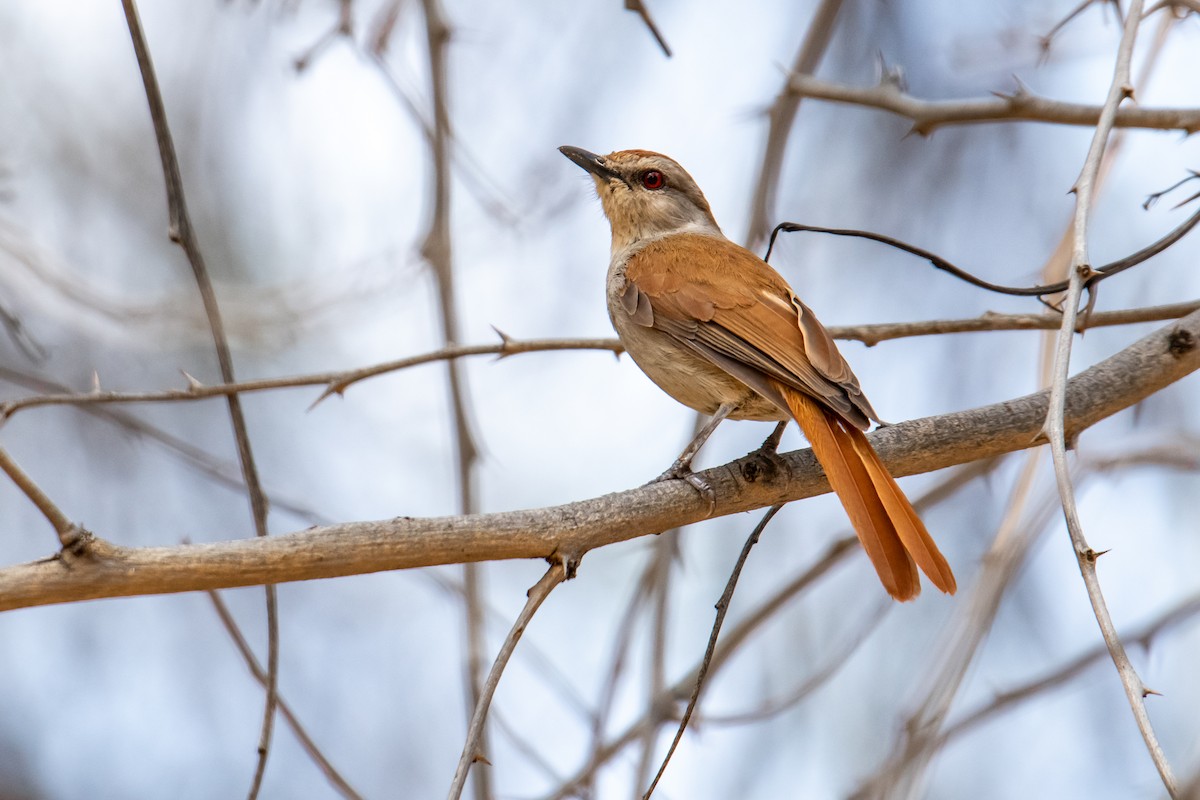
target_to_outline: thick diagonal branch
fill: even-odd
[[[577,558],[594,548],[700,521],[709,516],[709,504],[682,481],[669,481],[597,498],[541,509],[440,518],[398,518],[321,527],[278,537],[159,548],[122,548],[97,539],[87,558],[36,562],[0,570],[0,610],[105,597],[169,593],[324,578],[433,565],[519,558]],[[1045,391],[984,407],[896,424],[871,434],[871,442],[896,476],[923,473],[1045,443],[1040,430],[1049,406]],[[1065,401],[1066,434],[1068,441],[1093,424],[1140,401],[1200,367],[1200,312],[1196,312],[1142,339],[1069,380]],[[716,515],[733,514],[829,492],[828,482],[807,449],[785,455],[786,472],[768,480],[747,480],[741,470],[754,456],[700,473],[716,491]]]

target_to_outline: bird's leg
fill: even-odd
[[[777,451],[783,434],[790,420],[784,420],[779,422],[772,432],[757,450],[753,452],[767,457],[771,457],[777,455]]]
[[[784,420],[778,423],[772,432],[759,448],[747,454],[745,458],[741,460],[741,474],[746,481],[751,483],[763,480],[771,480],[778,474],[782,463],[777,451],[788,421]]]
[[[682,479],[688,482],[709,501],[710,506],[715,505],[715,493],[710,485],[692,470],[691,463],[699,451],[721,422],[737,409],[740,404],[732,403],[723,403],[710,419],[699,431],[668,470],[652,482],[657,482],[674,479]]]

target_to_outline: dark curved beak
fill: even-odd
[[[561,153],[574,163],[586,171],[599,178],[607,180],[618,180],[625,182],[624,177],[609,166],[605,157],[574,146],[562,146],[558,148]]]

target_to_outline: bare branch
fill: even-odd
[[[663,36],[654,21],[642,0],[625,0],[625,9],[637,13],[651,33],[667,58],[671,57],[672,53]]]
[[[766,237],[773,218],[776,190],[783,158],[794,121],[799,109],[801,98],[790,90],[790,76],[768,113],[769,124],[758,176],[751,201],[751,216],[745,240],[747,246],[752,247]],[[816,11],[793,63],[789,76],[814,73],[832,38],[837,17],[843,0],[822,0]]]
[[[781,456],[779,473],[748,480],[741,471],[747,463],[759,464],[754,456],[700,473],[715,491],[715,510],[684,481],[666,481],[608,496],[540,509],[446,518],[409,518],[347,523],[267,538],[161,548],[125,548],[98,539],[87,555],[68,567],[51,562],[37,562],[0,569],[0,610],[105,597],[158,594],[323,578],[432,565],[515,558],[580,557],[588,550],[717,516],[742,512],[829,492],[828,484],[808,449]],[[985,407],[895,424],[871,433],[869,439],[895,476],[913,475],[1040,445],[1049,399],[1044,391]],[[1070,439],[1102,419],[1135,404],[1200,367],[1200,312],[1156,331],[1067,381],[1064,428]]]
[[[1029,287],[1013,287],[989,282],[970,273],[936,254],[893,237],[864,230],[831,228],[783,221],[772,230],[765,259],[769,259],[777,235],[781,232],[813,232],[866,239],[881,243],[927,260],[932,266],[972,285],[997,293],[1017,296],[1038,297],[1065,292],[1068,288],[1068,280]],[[1095,295],[1095,285],[1107,278],[1145,262],[1175,244],[1200,223],[1200,209],[1178,226],[1156,241],[1121,259],[1091,270],[1083,286]]]
[[[232,385],[235,381],[232,357],[214,289],[187,208],[180,168],[168,122],[163,99],[134,0],[121,0],[143,84],[158,147],[165,184],[169,221],[168,236],[184,250],[191,268],[206,312],[223,383]],[[272,585],[265,585],[268,637],[268,683],[258,751],[260,755],[248,798],[254,800],[260,790],[270,747],[275,713],[278,665],[278,627],[276,591]],[[239,396],[231,393],[227,398],[228,409],[257,537],[268,536],[266,498],[261,486]]]
[[[1109,654],[1104,644],[1099,644],[1051,671],[1029,681],[999,693],[989,702],[979,707],[945,729],[935,746],[939,750],[951,740],[969,732],[990,719],[1026,701],[1069,682]],[[1122,639],[1147,650],[1153,640],[1165,630],[1200,615],[1200,596],[1192,596],[1173,607],[1142,627],[1125,633]]]
[[[0,422],[25,409],[63,405],[80,406],[152,402],[181,402],[289,388],[328,386],[313,405],[334,394],[342,394],[350,386],[368,378],[438,361],[480,355],[497,355],[501,357],[522,353],[574,350],[602,350],[619,355],[625,351],[618,339],[566,339],[518,340],[506,337],[498,344],[452,346],[363,368],[278,378],[251,380],[225,385],[199,385],[191,382],[186,389],[143,392],[91,392],[84,394],[67,392],[56,386],[47,393],[0,403]],[[1026,314],[986,313],[972,318],[839,326],[829,326],[827,330],[834,339],[859,341],[869,346],[895,339],[944,334],[1029,330],[1057,330],[1063,317],[1058,313]],[[1198,301],[1093,313],[1077,322],[1076,330],[1177,319],[1200,308]],[[16,373],[0,367],[0,375],[11,379]]]
[[[1064,125],[1095,126],[1100,119],[1102,106],[1066,102],[1035,96],[1022,86],[1010,94],[997,93],[994,97],[952,100],[925,100],[912,96],[891,81],[885,81],[873,87],[861,88],[818,79],[808,74],[797,74],[790,79],[787,89],[797,97],[817,99],[886,111],[913,121],[911,132],[925,137],[938,128],[953,125],[1012,122],[1036,122]],[[1192,133],[1200,131],[1200,108],[1148,108],[1135,106],[1119,109],[1113,124],[1119,128],[1135,128]]]
[[[1070,357],[1078,307],[1084,286],[1092,277],[1087,242],[1094,186],[1120,103],[1133,95],[1130,68],[1133,48],[1143,9],[1143,0],[1131,0],[1117,56],[1110,88],[1082,169],[1074,187],[1076,203],[1074,216],[1070,284],[1063,305],[1063,321],[1057,338],[1048,412],[1043,430],[1049,440],[1056,478],[1066,523],[1086,589],[1100,629],[1124,688],[1136,722],[1164,786],[1173,799],[1178,797],[1178,789],[1172,769],[1157,739],[1145,707],[1146,688],[1133,667],[1113,623],[1100,587],[1095,567],[1098,555],[1087,543],[1079,517],[1066,454],[1067,439],[1065,409]]]
[[[908,337],[958,333],[1027,330],[1057,330],[1062,322],[1062,315],[1058,313],[1028,314],[1003,314],[987,312],[978,317],[968,319],[875,324],[871,325],[830,327],[829,331],[834,338],[860,341],[871,346],[883,341]],[[1185,303],[1103,312],[1094,312],[1085,319],[1080,319],[1075,327],[1077,331],[1100,327],[1176,319],[1200,308],[1200,300]]]
[[[570,577],[573,572],[573,562],[565,560],[555,560],[543,576],[527,593],[528,599],[496,657],[493,666],[479,692],[479,697],[473,712],[464,746],[448,796],[449,800],[458,800],[461,796],[471,764],[485,758],[482,749],[482,740],[487,713],[501,676],[519,640],[541,604],[555,587]]]
[[[684,734],[698,703],[705,679],[713,659],[719,635],[739,578],[751,550],[757,543],[764,529],[783,506],[778,504],[771,507],[752,531],[744,544],[721,596],[716,604],[716,614],[704,656],[701,661],[695,680],[695,685],[674,737],[656,775],[643,795],[643,800],[650,800]]]
[[[343,797],[360,800],[361,796],[353,789],[322,752],[295,715],[283,697],[278,696],[278,708],[281,716],[291,729],[304,750],[324,774],[329,782]],[[253,652],[228,608],[217,592],[211,590],[208,594],[218,616],[254,678],[266,689],[269,681],[269,676],[256,659]]]
[[[0,469],[10,478],[20,491],[26,495],[51,524],[57,533],[61,547],[65,550],[73,550],[86,546],[91,535],[70,521],[65,514],[21,467],[13,460],[6,450],[0,447]]]

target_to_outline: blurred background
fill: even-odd
[[[850,533],[840,505],[827,496],[788,505],[751,555],[726,622],[727,636],[773,598],[781,599],[717,669],[659,791],[662,798],[899,797],[1159,798],[1164,794],[1106,654],[1015,701],[992,702],[1103,647],[1059,512],[1048,459],[1025,485],[1029,455],[1013,454],[928,509],[924,517],[959,576],[960,594],[891,606],[857,546],[799,591],[780,594]],[[444,343],[437,281],[420,251],[433,214],[432,87],[425,4],[400,0],[218,2],[143,3],[142,18],[180,157],[187,199],[221,303],[241,380],[350,368],[436,349]],[[697,178],[728,236],[763,251],[749,224],[772,108],[818,4],[653,1],[648,9],[673,55],[668,59],[640,17],[616,3],[446,1],[445,104],[452,132],[448,217],[459,342],[495,343],[494,327],[516,338],[611,337],[603,299],[609,233],[587,176],[555,150],[566,143],[600,152],[637,147],[669,153]],[[184,254],[168,241],[162,172],[142,86],[119,3],[0,3],[0,313],[20,323],[0,336],[0,401],[65,388],[151,390],[220,381],[206,322]],[[0,615],[0,798],[241,797],[254,772],[263,694],[203,593],[39,607]],[[536,615],[501,682],[470,797],[639,797],[674,733],[671,694],[702,658],[718,596],[756,513],[593,551]],[[929,249],[992,281],[1032,285],[1064,235],[1092,129],[1025,123],[945,127],[930,137],[907,135],[911,123],[875,110],[804,100],[789,133],[768,220],[880,231]],[[449,567],[280,586],[281,693],[347,782],[365,797],[444,797],[462,747],[468,713],[463,568]],[[1157,735],[1184,784],[1200,770],[1197,473],[1200,386],[1192,377],[1084,433],[1076,450],[1081,511],[1109,604],[1147,686]],[[660,392],[628,361],[603,352],[555,352],[461,361],[481,512],[546,506],[634,487],[662,472],[689,438],[695,415]],[[74,521],[121,545],[173,545],[254,535],[223,401],[23,410],[2,425],[0,442]],[[318,389],[247,395],[248,425],[278,535],[323,522],[459,513],[462,500],[446,364],[438,363],[367,380],[309,410]],[[910,92],[928,99],[976,98],[1018,87],[1057,99],[1099,104],[1106,94],[1121,27],[1109,5],[1090,7],[1040,47],[1074,2],[844,2],[816,75],[855,86],[875,85],[882,63],[902,69]],[[827,325],[1042,311],[1036,300],[986,294],[877,244],[798,233],[780,240],[771,260]],[[1041,386],[1046,339],[1034,331],[915,338],[842,348],[882,417],[896,422],[1021,396]],[[1182,222],[1187,188],[1145,211],[1141,202],[1200,167],[1200,144],[1174,131],[1123,134],[1097,198],[1089,246],[1097,265],[1128,255]],[[1143,24],[1133,69],[1142,106],[1199,106],[1196,16],[1164,27],[1162,11]],[[1159,257],[1102,285],[1099,310],[1176,302],[1200,296],[1195,233]],[[510,562],[477,569],[488,664],[544,563]],[[55,553],[54,533],[20,492],[0,480],[0,562],[13,565]],[[339,797],[284,724],[277,726],[262,797]],[[1162,323],[1091,330],[1075,344],[1073,372],[1111,355]],[[721,464],[758,446],[770,425],[731,422],[714,435],[699,464]],[[262,661],[266,656],[262,589],[222,592]],[[1001,531],[1007,567],[989,595],[983,559]],[[932,740],[914,751],[905,733],[939,707]],[[950,471],[901,481],[913,499],[945,482]],[[1144,648],[1131,635],[1178,610]],[[782,449],[805,446],[792,426]],[[977,725],[954,726],[989,707]]]

